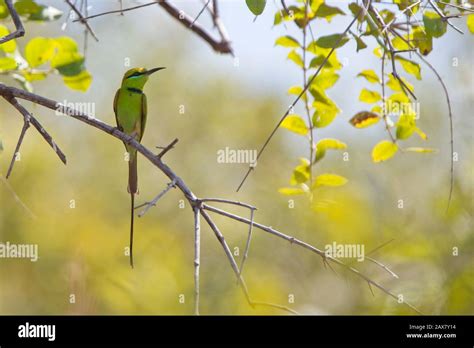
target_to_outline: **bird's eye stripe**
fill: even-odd
[[[133,74],[128,77],[128,78],[133,77],[139,76],[142,74],[139,72],[134,72]]]

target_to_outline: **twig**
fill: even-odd
[[[462,30],[458,28],[453,24],[450,22],[448,18],[454,18],[459,17],[459,15],[449,16],[449,17],[444,15],[442,11],[439,8],[432,0],[428,0],[429,3],[436,13],[441,17],[442,21],[444,21],[455,30],[460,33],[463,34],[464,34]]]
[[[165,11],[188,29],[192,31],[205,41],[217,52],[225,54],[233,54],[229,39],[226,31],[218,16],[215,15],[214,22],[218,30],[221,37],[220,41],[216,40],[207,30],[198,23],[192,23],[194,19],[165,0],[156,0],[153,2],[128,8],[111,11],[108,11],[86,17],[82,20],[87,20],[114,13],[121,13],[134,10],[148,6],[155,5],[161,6]]]
[[[194,248],[195,253],[194,264],[194,279],[195,289],[194,293],[195,299],[195,315],[199,315],[200,293],[200,286],[199,282],[200,270],[200,238],[201,240],[200,232],[200,208],[198,204],[193,208],[194,216],[194,233],[195,237]]]
[[[386,51],[384,50],[381,61],[381,77],[382,99],[382,117],[384,121],[386,130],[388,133],[393,143],[396,143],[396,140],[391,131],[388,119],[386,107],[386,99],[385,86],[386,88],[385,79],[385,63]]]
[[[447,206],[445,211],[448,212],[452,198],[453,191],[454,185],[454,138],[453,115],[452,110],[451,103],[448,90],[441,76],[431,63],[422,56],[419,52],[414,52],[420,59],[422,61],[429,67],[436,76],[441,85],[445,95],[448,108],[448,113],[450,132],[450,186]]]
[[[162,150],[157,156],[158,158],[162,158],[167,152],[173,148],[174,148],[174,145],[179,141],[178,138],[175,138],[171,143],[164,148]]]
[[[256,163],[262,154],[282,123],[290,113],[298,102],[306,92],[309,87],[314,80],[318,75],[329,59],[338,46],[342,39],[348,32],[352,26],[357,20],[360,15],[366,11],[366,8],[362,8],[356,16],[352,20],[338,39],[335,44],[316,71],[312,76],[308,83],[305,85],[300,93],[291,104],[272,131],[268,137],[259,150],[257,154]],[[250,173],[254,170],[255,166],[250,166],[243,178],[236,191],[238,192],[244,184]]]
[[[178,9],[165,0],[157,0],[158,5],[159,5],[169,14],[191,30],[203,39],[216,51],[220,53],[224,53],[233,54],[233,51],[231,47],[230,42],[226,37],[226,33],[223,26],[220,24],[220,20],[216,22],[218,28],[221,35],[221,41],[216,40],[202,27],[196,22],[191,28],[190,26],[193,21],[191,17],[182,11]]]
[[[92,35],[94,39],[98,42],[99,40],[90,26],[86,19],[81,12],[77,8],[70,0],[65,0],[66,2],[70,7],[77,15],[80,18],[76,21],[80,21],[83,25],[84,24],[87,29],[88,32]]]
[[[194,24],[205,10],[207,10],[205,9],[209,7],[208,6],[211,0],[207,0],[204,6],[203,7],[194,19],[192,23],[191,22],[190,26],[191,28]]]
[[[395,294],[378,283],[372,280],[358,270],[333,257],[326,255],[325,252],[309,244],[294,237],[287,235],[269,227],[253,221],[253,226],[259,229],[276,236],[289,242],[298,245],[315,253],[342,267],[343,267],[372,285],[376,287],[388,295],[397,300],[399,299]],[[252,222],[245,218],[208,205],[203,205],[203,209],[219,214],[243,223],[249,224]],[[421,315],[421,312],[408,302],[403,302],[409,307]]]
[[[249,250],[252,236],[253,222],[254,217],[254,213],[255,209],[251,209],[250,212],[250,221],[248,235],[245,248],[244,254],[241,262],[240,271],[240,275],[242,274],[244,265],[246,260],[248,257]]]
[[[22,206],[22,207],[28,214],[32,219],[36,219],[37,218],[36,216],[30,209],[19,197],[6,179],[0,174],[0,180],[4,183],[8,190],[12,195],[16,202]]]
[[[25,121],[30,123],[33,125],[43,138],[52,148],[63,163],[66,164],[67,162],[66,156],[54,141],[50,134],[45,130],[36,118],[32,116],[30,112],[21,105],[15,98],[8,94],[4,94],[3,97],[15,108],[21,113]],[[21,144],[20,140],[17,145],[18,149]],[[22,134],[20,137],[25,135],[22,130]]]
[[[145,7],[153,5],[157,5],[157,4],[156,0],[152,2],[148,3],[128,8],[123,9],[122,6],[119,10],[115,10],[103,12],[98,14],[92,15],[82,18],[83,21],[86,21],[95,18],[111,14],[118,13],[122,14],[123,16],[123,13]],[[72,22],[82,21],[80,20],[82,19],[77,19]]]
[[[145,215],[151,207],[156,206],[156,204],[160,198],[164,196],[171,188],[175,187],[176,183],[176,180],[171,181],[173,182],[168,183],[166,188],[161,192],[150,202],[146,202],[140,205],[135,207],[134,209],[138,209],[145,206],[145,207],[138,215],[138,217],[141,217]]]
[[[216,198],[202,198],[204,199],[200,199],[200,201],[205,202],[217,202],[230,204],[240,206],[247,208],[251,210],[257,210],[257,208],[249,204],[237,201],[230,200],[226,199]]]
[[[6,179],[8,179],[13,169],[14,164],[16,161],[22,143],[25,135],[30,125],[30,117],[31,116],[28,115],[24,116],[24,123],[14,152],[7,172]]]
[[[16,29],[14,32],[7,35],[2,38],[0,38],[0,44],[2,44],[11,40],[17,38],[24,36],[25,32],[21,19],[14,7],[12,0],[5,0],[5,3],[11,16],[14,23]]]
[[[240,285],[248,302],[252,307],[256,305],[260,305],[265,306],[276,308],[284,310],[294,314],[298,314],[297,312],[287,307],[270,303],[258,301],[253,301],[250,296],[244,279],[241,275],[239,269],[230,249],[223,235],[217,226],[210,217],[205,211],[201,209],[201,214],[204,218],[213,231],[216,237],[220,243],[230,263],[232,268],[238,279]]]

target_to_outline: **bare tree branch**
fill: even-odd
[[[155,4],[161,6],[165,11],[188,29],[192,31],[209,44],[216,52],[233,55],[233,52],[230,41],[228,37],[227,32],[218,15],[214,11],[213,20],[218,30],[221,40],[216,39],[203,27],[187,14],[174,6],[165,0],[156,0],[153,2],[128,8],[104,12],[79,19],[78,19],[73,22],[84,21],[106,15],[116,13],[121,13],[134,10],[148,6],[155,5]]]
[[[398,300],[397,296],[353,267],[348,266],[339,260],[325,255],[323,251],[307,243],[293,237],[284,234],[270,227],[260,224],[239,216],[205,204],[197,197],[177,174],[157,156],[150,150],[138,142],[132,137],[109,125],[97,119],[47,98],[13,87],[0,83],[0,95],[8,99],[15,98],[23,99],[56,111],[60,110],[66,115],[76,119],[113,136],[134,148],[164,173],[167,177],[171,179],[180,190],[189,202],[192,207],[201,204],[200,213],[204,218],[214,232],[222,246],[236,275],[249,303],[253,305],[269,306],[295,313],[293,310],[283,306],[256,301],[252,301],[250,297],[245,283],[241,275],[238,267],[222,234],[209,216],[204,210],[208,210],[238,221],[248,224],[295,244],[299,245],[316,253],[322,257],[345,268],[392,297]],[[419,313],[417,309],[406,301],[405,304],[414,310]],[[35,119],[31,117],[32,122]]]
[[[65,0],[66,2],[77,16],[79,17],[78,21],[79,21],[83,24],[84,24],[87,30],[94,38],[98,43],[99,40],[93,30],[81,12],[77,8],[70,0]]]
[[[36,118],[31,115],[31,113],[18,102],[17,99],[10,94],[7,93],[2,95],[9,103],[21,113],[24,119],[24,125],[18,141],[16,149],[9,169],[7,175],[7,179],[12,171],[15,155],[18,152],[26,132],[28,128],[30,123],[33,125],[43,138],[51,147],[55,152],[63,163],[66,164],[67,160],[65,155],[55,142],[51,136],[42,126]]]
[[[194,253],[195,251],[194,266],[194,272],[195,294],[194,292],[195,300],[195,312],[194,310],[195,315],[199,315],[200,293],[200,284],[199,280],[200,272],[200,242],[201,238],[200,231],[200,208],[199,204],[193,207],[194,217],[194,232],[195,242],[194,244],[195,248]]]
[[[24,36],[25,32],[22,22],[18,14],[13,5],[12,0],[5,0],[5,3],[11,16],[15,26],[16,30],[16,31],[9,34],[0,39],[0,44],[2,44],[11,40],[14,39]]]

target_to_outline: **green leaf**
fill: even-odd
[[[339,175],[333,174],[325,173],[316,177],[313,185],[313,189],[314,189],[321,186],[330,186],[334,187],[341,186],[345,185],[348,181],[345,177]]]
[[[417,47],[420,53],[425,56],[427,55],[431,52],[433,48],[432,37],[425,32],[422,28],[423,27],[418,26],[413,28],[413,35],[412,44]]]
[[[425,29],[428,35],[432,36],[433,37],[438,38],[445,34],[447,30],[447,23],[444,21],[442,19],[437,13],[430,11],[425,11],[423,14],[423,21]]]
[[[75,76],[65,76],[63,77],[63,81],[70,89],[86,92],[92,82],[92,77],[88,71],[84,70],[79,74]]]
[[[356,52],[357,52],[363,49],[367,48],[367,44],[361,39],[361,37],[354,34],[353,35],[353,36],[356,41],[357,46],[356,48]]]
[[[344,143],[336,139],[326,138],[328,139],[322,139],[317,143],[316,148],[316,153],[314,162],[316,162],[323,158],[325,156],[326,150],[332,149],[333,150],[339,150],[346,149],[347,145]]]
[[[41,6],[36,3],[35,1],[31,0],[19,0],[15,2],[14,6],[19,15],[23,16],[27,16],[35,13],[41,10]]]
[[[371,91],[364,88],[365,89],[362,89],[360,94],[359,96],[359,100],[363,102],[371,104],[372,103],[379,102],[377,101],[381,100],[381,95],[377,92],[375,91]]]
[[[349,37],[347,37],[347,35],[342,36],[342,34],[334,34],[330,35],[321,37],[316,41],[316,45],[322,48],[326,48],[330,49],[335,47],[336,48],[342,47],[343,45],[349,41]]]
[[[0,19],[3,19],[9,16],[9,13],[7,8],[6,5],[3,0],[0,0]]]
[[[37,21],[53,21],[59,19],[63,14],[63,12],[54,7],[41,5],[39,10],[35,13],[31,14],[28,19],[30,20]]]
[[[291,51],[290,51],[287,57],[289,59],[294,62],[294,63],[300,67],[303,67],[303,61],[301,56],[294,50],[293,50]]]
[[[318,128],[322,128],[328,126],[335,118],[340,111],[336,104],[328,97],[323,89],[318,87],[314,83],[310,87],[310,91],[313,96],[314,100],[312,107],[316,108],[312,118],[313,125]]]
[[[1,44],[0,45],[0,51],[4,51],[6,53],[11,53],[15,52],[16,48],[16,44],[15,40],[11,40]],[[1,38],[9,34],[10,34],[10,32],[6,26],[0,24],[0,38]]]
[[[331,50],[332,49],[327,49],[317,46],[316,42],[314,41],[308,45],[306,49],[309,52],[313,53],[316,57],[312,59],[310,63],[310,67],[313,68],[319,67],[324,61]],[[333,69],[338,70],[342,68],[342,64],[340,62],[337,57],[337,52],[334,51],[328,58],[324,68],[329,68]]]
[[[332,7],[328,5],[325,3],[321,3],[316,12],[315,17],[324,18],[329,22],[330,22],[333,17],[339,14],[341,15],[345,15],[345,14],[342,10],[337,7]]]
[[[363,111],[358,113],[349,120],[350,124],[354,126],[356,128],[364,128],[372,125],[377,123],[380,119],[379,115],[373,112],[365,111]]]
[[[367,69],[369,70],[364,70],[360,72],[357,76],[360,77],[364,77],[368,82],[373,83],[381,83],[381,81],[378,75],[371,69]]]
[[[5,57],[0,57],[0,71],[2,71],[13,70],[17,68],[17,63],[13,58]]]
[[[394,156],[398,149],[397,145],[394,143],[390,141],[386,140],[384,140],[375,145],[372,151],[372,158],[373,162],[377,163],[380,162],[387,160]]]
[[[421,80],[421,68],[419,64],[410,60],[404,58],[399,56],[396,56],[396,60],[399,61],[405,71],[410,74],[414,76],[419,80]]]
[[[276,40],[275,45],[279,45],[285,47],[301,47],[301,46],[298,41],[294,38],[290,36],[283,36],[281,37],[280,37]]]
[[[37,67],[51,60],[55,53],[55,43],[54,39],[50,39],[42,37],[36,37],[28,42],[25,48],[25,57],[28,63],[32,68]]]
[[[298,115],[288,115],[283,121],[280,125],[280,127],[285,128],[293,132],[301,135],[305,135],[307,134],[309,130],[304,120]]]
[[[266,0],[246,0],[246,2],[247,6],[252,13],[257,16],[262,14],[265,8],[266,4]]]
[[[467,23],[466,21],[469,31],[474,34],[474,14],[471,14],[467,16]]]
[[[83,58],[78,59],[78,60],[68,64],[62,65],[57,67],[58,72],[62,75],[65,76],[75,76],[81,73],[85,68],[84,61],[86,60]]]

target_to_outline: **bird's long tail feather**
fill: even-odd
[[[131,193],[131,214],[130,233],[130,243],[129,247],[130,259],[130,264],[132,268],[134,268],[133,257],[133,243],[134,223],[134,193]]]
[[[131,196],[131,206],[130,229],[130,244],[129,248],[130,256],[130,264],[132,268],[134,267],[133,260],[133,245],[134,223],[134,197],[137,192],[137,183],[138,179],[137,172],[137,158],[136,153],[131,156],[129,163],[129,175],[128,190]]]

